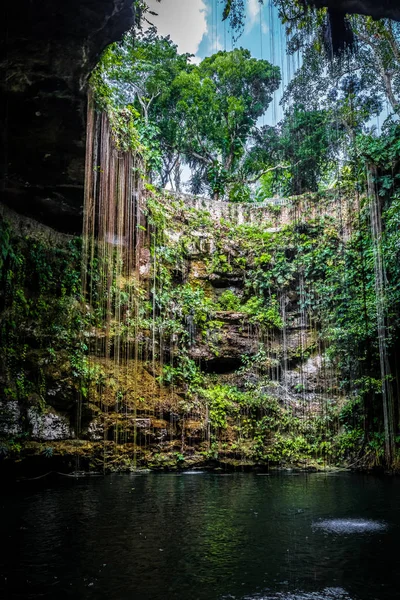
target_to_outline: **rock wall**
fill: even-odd
[[[336,382],[336,373],[324,356],[324,346],[310,312],[303,309],[300,274],[293,271],[291,283],[278,285],[265,295],[248,286],[259,265],[267,278],[273,272],[275,258],[268,252],[288,252],[288,269],[295,254],[293,239],[299,226],[309,241],[315,240],[315,216],[312,210],[302,216],[304,220],[288,222],[288,212],[282,221],[271,223],[267,207],[222,207],[194,199],[165,196],[147,197],[143,210],[148,220],[136,272],[110,282],[108,287],[93,288],[83,307],[79,304],[81,255],[70,251],[79,242],[5,209],[15,252],[18,260],[1,271],[5,281],[20,263],[22,271],[16,275],[13,290],[0,295],[2,362],[0,366],[0,438],[7,460],[22,457],[57,458],[92,469],[171,468],[202,466],[251,468],[272,465],[320,467],[327,459],[312,450],[306,436],[316,436],[316,423],[327,412],[340,410],[343,399]],[[102,281],[101,256],[89,267],[96,281]],[[101,307],[113,304],[120,298],[112,317],[105,322]],[[336,230],[333,215],[326,222],[318,220],[319,231]],[[249,311],[249,303],[261,297],[261,305]],[[330,444],[338,429],[335,424],[328,434]]]
[[[235,234],[243,227],[245,239],[247,229],[249,238],[256,233],[265,234],[273,240],[275,235],[295,226],[301,230],[324,219],[345,237],[351,229],[351,214],[352,200],[339,201],[336,195],[325,197],[311,195],[289,199],[273,199],[260,204],[234,204],[184,195],[168,210],[174,213],[174,217],[170,219],[174,225],[166,230],[166,236],[172,246],[187,235],[191,239],[185,243],[186,261],[182,278],[187,280],[194,288],[201,288],[217,307],[225,292],[232,292],[241,302],[246,295],[246,280],[257,256],[250,257],[248,248],[243,248],[243,239]],[[269,374],[281,390],[276,392],[282,400],[284,390],[288,399],[293,399],[303,377],[302,388],[302,400],[309,391],[311,401],[316,391],[322,392],[323,383],[326,379],[325,366],[321,356],[316,353],[316,332],[309,316],[302,312],[297,279],[296,288],[273,289],[272,293],[278,295],[283,325],[262,332],[259,323],[239,307],[227,310],[213,309],[213,319],[220,323],[217,333],[211,330],[207,336],[198,334],[193,328],[193,343],[189,351],[190,356],[199,361],[206,370],[222,374],[234,372],[240,367],[242,356],[255,356],[261,344],[264,344],[274,365]],[[190,219],[204,223],[195,229],[191,229]],[[164,204],[170,204],[170,197],[177,198],[174,194],[167,193]]]
[[[222,220],[235,225],[255,224],[269,222],[268,232],[274,233],[286,225],[290,225],[297,221],[308,222],[322,218],[329,218],[334,219],[345,238],[350,234],[354,210],[358,208],[355,197],[340,197],[339,193],[334,191],[317,194],[313,193],[290,197],[275,197],[267,199],[262,202],[234,203],[223,201],[215,201],[208,198],[187,194],[168,191],[166,195],[184,201],[185,207],[198,211],[205,211],[211,220],[217,224]]]
[[[71,0],[67,2],[53,2],[49,0],[23,0],[17,3],[6,0],[1,12],[0,73],[0,152],[0,184],[1,200],[14,209],[65,232],[81,233],[85,153],[87,80],[104,48],[121,37],[134,21],[133,4],[131,0]]]

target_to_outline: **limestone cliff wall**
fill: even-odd
[[[69,261],[71,239],[6,209],[2,212],[13,232],[15,248],[21,243],[21,259],[28,264],[34,254],[34,270],[18,277],[15,299],[2,296],[2,346],[5,351],[0,374],[0,435],[15,453],[15,440],[23,440],[23,447],[28,456],[41,456],[47,452],[69,460],[77,456],[89,467],[124,468],[146,466],[175,468],[184,459],[187,466],[200,465],[218,455],[217,464],[265,464],[264,450],[275,456],[275,425],[261,434],[256,433],[271,409],[305,424],[321,416],[328,403],[339,407],[342,401],[332,366],[327,363],[316,324],[302,306],[299,274],[294,273],[292,284],[272,289],[277,322],[264,325],[257,313],[249,312],[246,301],[255,294],[248,287],[248,279],[260,255],[254,253],[250,236],[264,236],[273,246],[285,228],[314,223],[313,212],[303,214],[305,221],[291,221],[289,208],[281,221],[271,223],[270,207],[220,206],[199,199],[173,198],[168,195],[149,199],[149,207],[143,209],[147,219],[137,270],[130,278],[125,276],[103,289],[105,306],[111,290],[118,291],[121,304],[107,323],[96,317],[102,305],[96,305],[94,289],[83,307],[78,305],[79,288],[66,289],[70,281],[80,280],[81,257],[78,253],[73,264]],[[64,263],[63,291],[50,279]],[[217,405],[202,395],[202,388],[219,393]],[[236,306],[222,306],[227,292],[232,294]],[[96,281],[102,267],[97,261],[91,268]],[[201,377],[201,387],[197,389],[192,377]],[[17,337],[11,330],[17,320]],[[251,404],[240,407],[241,398]],[[328,227],[333,227],[334,219],[331,215]],[[229,399],[233,392],[240,400]]]
[[[104,48],[121,37],[134,21],[133,4],[131,0],[72,0],[61,2],[46,0],[24,0],[15,3],[6,0],[1,11],[0,74],[0,190],[3,201],[16,210],[63,231],[74,233],[81,233],[85,153],[87,85],[88,78]]]

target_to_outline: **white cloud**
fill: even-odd
[[[207,6],[205,0],[163,0],[159,3],[155,0],[148,0],[148,4],[151,10],[157,13],[158,16],[149,16],[149,20],[156,25],[159,34],[163,36],[170,35],[173,42],[177,44],[180,53],[187,53],[196,54],[203,37],[208,32],[207,23]]]
[[[250,16],[254,19],[259,15],[260,9],[260,4],[259,0],[248,0],[248,12]]]
[[[245,28],[245,32],[248,33],[256,26],[260,27],[260,12],[261,14],[261,23],[262,31],[264,34],[268,32],[268,28],[262,9],[264,4],[260,4],[259,0],[247,0],[247,15]]]
[[[258,0],[248,0],[247,5],[247,11],[246,30],[249,32],[259,21],[260,8],[260,4]]]
[[[215,40],[211,37],[213,36],[208,36],[208,55],[211,55],[218,52],[222,50],[224,50],[224,45],[223,40],[221,35],[218,35]]]
[[[198,65],[202,62],[203,58],[197,55],[195,55],[190,59],[190,63],[193,64]]]

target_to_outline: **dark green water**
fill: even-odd
[[[0,598],[26,598],[122,600],[170,600],[295,599],[392,600],[400,596],[400,479],[354,475],[282,475],[151,474],[147,475],[118,475],[99,478],[50,482],[14,490],[1,500],[1,544],[4,555],[0,560]]]

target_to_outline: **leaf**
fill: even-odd
[[[224,8],[222,20],[224,21],[229,17],[231,10],[232,4],[232,0],[226,0],[226,3]]]

